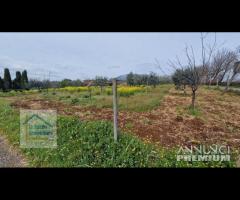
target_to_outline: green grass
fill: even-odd
[[[164,84],[156,87],[156,88],[149,88],[144,92],[138,92],[133,95],[129,96],[119,96],[119,110],[123,110],[141,112],[148,111],[153,109],[159,106],[163,98],[168,92],[172,85],[168,84]],[[60,92],[58,91],[53,94],[52,92],[47,93],[43,92],[41,95],[44,99],[57,100],[68,104],[72,104],[86,107],[107,108],[112,108],[112,96],[105,93],[101,94],[93,92],[90,100],[88,92],[78,92],[72,93],[65,91]]]
[[[189,114],[193,116],[198,117],[202,116],[202,114],[200,108],[198,107],[193,108],[192,106],[188,106],[186,109],[188,114]]]
[[[223,93],[226,93],[236,95],[234,94],[240,95],[240,90],[236,90],[239,89],[239,86],[230,86],[228,90],[229,91],[225,91],[225,87],[223,86],[218,86],[220,87],[215,86],[211,86],[210,88],[206,86],[204,86],[205,89],[212,90],[210,89],[220,91]]]
[[[148,111],[153,109],[159,106],[164,97],[168,92],[172,85],[161,85],[154,88],[149,89],[149,91],[144,93],[140,93],[130,97],[120,97],[119,100],[119,108],[120,110],[124,110],[140,112]]]
[[[34,94],[36,94],[40,92],[37,90],[28,90],[16,91],[12,90],[8,92],[4,92],[0,91],[0,97],[5,97],[20,96]]]
[[[31,95],[31,98],[41,98],[49,100],[58,101],[72,105],[76,105],[84,107],[108,108],[112,108],[112,95],[107,94],[107,90],[111,89],[106,87],[101,95],[100,89],[94,87],[91,94],[91,99],[89,96],[89,92],[87,91],[74,92],[62,90],[61,91],[53,89],[46,90],[42,90],[42,92],[38,92],[37,90],[32,90],[20,92],[13,91],[4,93],[0,91],[0,97],[9,97],[13,96],[21,98],[23,96]],[[156,87],[157,88],[149,87],[144,87],[143,91],[136,92],[130,95],[119,95],[119,110],[142,112],[151,110],[159,106],[164,97],[172,86],[171,84],[164,84]]]
[[[193,110],[192,106],[176,106],[176,111],[178,116],[186,116],[190,115],[195,117],[197,118],[201,118],[202,120],[203,116],[202,112],[200,108],[201,107],[195,107]]]
[[[146,143],[131,134],[121,133],[118,143],[113,141],[113,129],[111,123],[104,121],[98,121],[84,122],[72,117],[68,117],[58,116],[57,128],[58,138],[58,145],[57,149],[22,149],[22,153],[26,156],[29,161],[30,166],[39,167],[230,167],[235,166],[233,162],[227,163],[201,162],[176,162],[176,153],[177,149],[163,149],[152,144]],[[11,144],[19,148],[19,113],[17,110],[13,110],[6,101],[0,99],[0,131],[7,136]]]
[[[240,95],[240,90],[229,89],[227,92],[230,94],[233,94]]]

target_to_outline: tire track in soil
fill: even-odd
[[[0,135],[0,167],[4,167],[2,168],[9,167],[27,167],[27,163],[25,159],[22,155],[10,145],[8,143],[5,137]]]

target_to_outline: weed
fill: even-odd
[[[79,103],[79,99],[78,98],[74,98],[71,100],[71,104],[74,105],[78,103]]]
[[[189,114],[196,117],[200,117],[202,114],[199,108],[197,107],[193,108],[192,106],[189,106],[186,108],[188,113]]]

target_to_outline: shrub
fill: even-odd
[[[71,100],[71,104],[76,104],[80,102],[78,98],[75,98]]]
[[[84,93],[83,98],[90,98],[90,95],[89,94],[85,94]]]

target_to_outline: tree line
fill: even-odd
[[[127,75],[127,85],[133,86],[142,85],[147,85],[155,87],[157,86],[155,85],[167,83],[171,83],[172,81],[170,76],[158,76],[156,73],[152,72],[149,74],[135,74],[131,72]]]
[[[27,72],[25,69],[22,73],[19,71],[16,72],[16,76],[15,79],[12,80],[10,72],[8,68],[5,68],[4,70],[4,74],[3,79],[0,75],[0,90],[6,92],[6,91],[15,90],[25,90],[29,89],[29,84]]]
[[[96,76],[95,79],[90,80],[86,81],[83,81],[79,79],[75,80],[68,79],[64,79],[60,81],[41,80],[35,79],[30,79],[29,82],[29,88],[41,89],[54,88],[62,88],[72,86],[72,87],[83,86],[87,86],[90,81],[91,83],[91,85],[103,87],[109,85],[110,80],[108,78],[100,76]]]
[[[108,78],[103,76],[97,76],[93,79],[85,81],[78,79],[76,80],[64,79],[60,81],[40,80],[34,79],[30,79],[28,85],[30,89],[37,89],[58,88],[62,88],[70,86],[88,86],[90,82],[91,87],[92,86],[99,86],[102,92],[104,87],[106,86],[110,86],[112,84],[111,79]],[[132,72],[127,75],[127,76],[126,80],[121,81],[126,83],[131,86],[142,85],[156,86],[157,84],[172,83],[171,76],[159,76],[154,73],[140,75],[138,74],[133,74]]]

